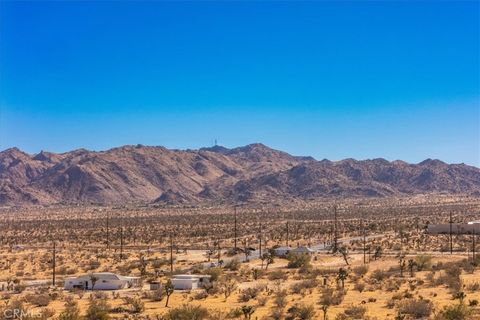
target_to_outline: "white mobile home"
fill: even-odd
[[[185,274],[183,275],[174,275],[172,279],[171,278],[172,286],[173,284],[175,290],[192,290],[203,287],[206,284],[210,283],[210,275],[195,275]]]
[[[451,223],[451,230],[452,234],[472,234],[474,231],[476,234],[480,234],[480,221],[472,221],[474,222],[462,223]],[[450,234],[450,223],[444,224],[428,224],[426,231],[428,234]]]
[[[301,247],[296,248],[291,251],[293,255],[294,254],[306,254],[311,255],[315,253],[315,250],[312,249],[308,247],[304,246],[299,246]]]
[[[117,275],[113,273],[105,272],[95,273],[87,275],[80,276],[76,278],[66,278],[64,284],[64,289],[67,290],[79,289],[86,290],[117,290],[140,286],[141,282],[140,277],[132,277]]]

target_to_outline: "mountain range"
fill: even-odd
[[[0,152],[0,206],[64,204],[106,204],[151,203],[174,205],[181,204],[220,203],[226,204],[242,202],[283,201],[307,200],[337,197],[381,197],[439,193],[480,196],[480,168],[462,164],[448,164],[438,160],[428,159],[417,164],[382,159],[362,160],[347,159],[339,161],[317,160],[311,157],[294,156],[258,143],[231,149],[219,146],[194,150],[173,150],[162,147],[153,147],[140,145],[119,147],[104,151],[90,151],[83,149],[62,153],[41,152],[33,156],[14,147]]]

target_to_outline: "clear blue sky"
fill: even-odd
[[[360,159],[380,157],[417,162],[427,158],[437,158],[449,162],[463,162],[480,166],[480,121],[479,2],[381,2],[377,1],[359,2],[110,2],[10,2],[0,1],[0,149],[16,146],[30,153],[46,150],[60,152],[78,148],[101,150],[125,144],[161,145],[180,149],[210,146],[216,137],[219,144],[231,147],[258,142],[296,154],[336,160],[349,157]]]

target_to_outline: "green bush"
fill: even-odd
[[[310,265],[310,261],[311,259],[309,255],[305,254],[295,254],[290,252],[287,256],[288,263],[287,268],[308,268]]]
[[[464,320],[469,319],[472,312],[468,307],[463,304],[456,304],[458,305],[453,305],[444,307],[434,319],[437,320]]]
[[[165,319],[168,320],[200,320],[207,319],[209,313],[207,309],[203,307],[186,304],[182,305],[182,306],[172,309],[166,314]]]

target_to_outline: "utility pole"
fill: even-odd
[[[123,247],[124,243],[123,234],[123,225],[120,229],[120,260],[123,260]]]
[[[234,208],[234,252],[237,253],[237,205],[235,205]]]
[[[109,214],[107,211],[106,227],[106,242],[107,250],[109,250]]]
[[[362,225],[363,237],[363,261],[365,265],[366,263],[366,238],[365,221],[365,213],[363,213]]]
[[[450,210],[449,230],[449,234],[450,246],[450,254],[453,254],[453,244],[452,227],[453,222],[452,217],[452,213]]]
[[[288,248],[289,242],[289,223],[287,220],[286,225],[286,245]]]
[[[173,237],[171,232],[170,234],[170,269],[173,274]]]
[[[220,263],[221,255],[220,242],[220,238],[217,238],[217,252],[218,250],[217,260],[218,266]]]
[[[476,247],[475,249],[476,243],[474,242],[476,242],[475,238],[476,236],[475,232],[475,228],[473,225],[472,234],[472,253],[473,263],[475,263]]]
[[[259,256],[261,259],[262,255],[262,225],[260,221],[260,226],[259,241]]]
[[[56,281],[56,243],[57,242],[53,241],[53,249],[52,270],[53,268],[52,277],[52,281],[53,287],[55,287]]]
[[[334,205],[334,244],[333,251],[334,253],[337,252],[338,248],[338,238],[337,213],[337,207],[338,206]]]

